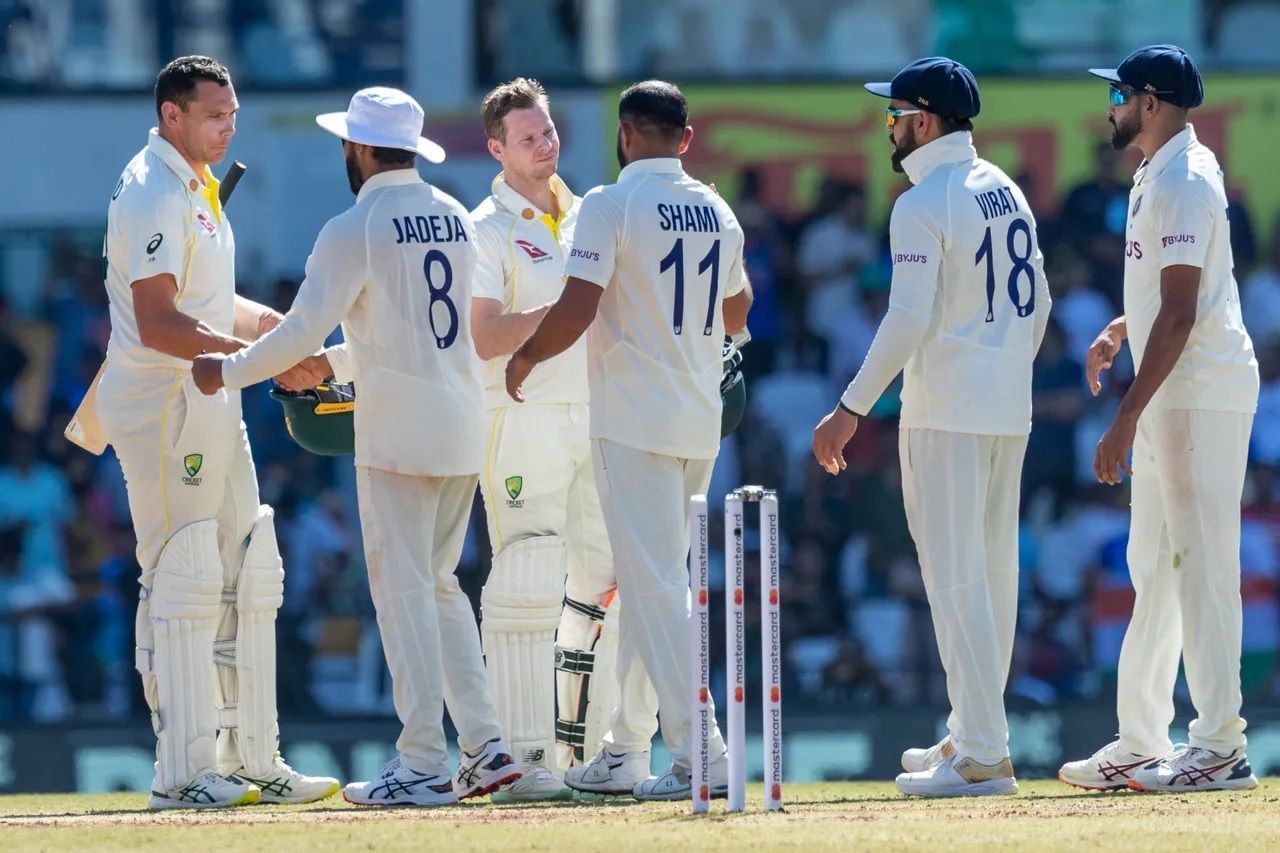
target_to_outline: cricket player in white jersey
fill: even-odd
[[[835,409],[814,429],[813,450],[818,462],[833,476],[845,468],[843,448],[892,379],[904,369],[899,446],[906,514],[919,557],[952,706],[946,739],[928,749],[907,749],[897,784],[901,792],[922,796],[1011,794],[1018,790],[1008,755],[1008,729],[1002,699],[1011,659],[1017,608],[1017,535],[1021,468],[1030,429],[1032,362],[1044,335],[1050,304],[1034,217],[1021,190],[1003,171],[978,156],[971,139],[972,121],[981,108],[976,80],[962,64],[934,56],[909,64],[888,83],[866,84],[869,91],[886,99],[893,166],[914,184],[894,204],[890,226],[893,273],[889,308],[862,366]]]
[[[686,99],[676,86],[659,80],[635,84],[622,94],[619,106],[618,158],[622,168],[617,183],[592,190],[582,201],[562,294],[534,333],[507,362],[506,386],[513,399],[523,401],[522,387],[535,387],[534,367],[569,349],[590,326],[588,353],[592,454],[622,602],[618,667],[623,684],[638,657],[652,680],[658,696],[662,737],[674,760],[667,773],[635,783],[633,794],[641,800],[689,799],[690,692],[687,507],[690,496],[706,492],[720,441],[722,350],[723,337],[744,327],[751,298],[742,263],[743,233],[731,209],[713,190],[684,173],[680,159],[691,138]],[[606,744],[586,767],[569,770],[569,784],[585,789],[609,779],[610,766],[625,760]],[[711,732],[709,777],[716,795],[727,794],[727,760],[718,727]]]
[[[126,167],[111,197],[105,246],[111,327],[106,366],[97,394],[97,417],[123,468],[142,573],[136,624],[136,659],[157,740],[156,771],[149,802],[152,808],[218,807],[260,801],[279,803],[308,802],[337,793],[337,779],[304,776],[291,768],[279,756],[275,698],[275,617],[283,595],[283,573],[270,506],[261,506],[238,393],[202,397],[191,384],[191,359],[203,351],[230,352],[276,325],[279,314],[234,293],[234,238],[209,166],[222,161],[234,132],[238,103],[227,68],[209,57],[191,56],[173,60],[158,74],[155,90],[158,123],[145,146]],[[317,381],[294,362],[275,371],[286,386],[297,390]]]
[[[560,293],[580,202],[556,173],[560,144],[544,88],[536,81],[519,77],[490,91],[481,108],[490,152],[502,165],[491,195],[473,211],[480,255],[471,304],[471,327],[478,354],[485,360],[486,456],[481,481],[494,560],[482,594],[482,635],[491,688],[504,733],[525,775],[493,797],[494,802],[556,799],[571,795],[559,773],[597,753],[616,707],[624,711],[613,724],[610,748],[630,758],[610,781],[627,792],[649,775],[648,749],[656,728],[657,701],[642,666],[631,669],[632,695],[619,704],[616,666],[619,606],[610,548],[595,483],[588,432],[587,346],[584,338],[547,362],[524,387],[525,403],[517,406],[505,393],[506,358],[529,337]]]
[[[346,112],[320,115],[316,123],[341,138],[354,205],[328,222],[317,238],[295,301],[279,326],[253,345],[230,356],[207,355],[195,362],[195,380],[204,393],[249,386],[304,358],[319,363],[316,371],[357,385],[360,397],[354,421],[358,501],[370,586],[393,683],[393,700],[403,727],[394,758],[376,779],[346,785],[344,798],[361,805],[441,805],[489,793],[520,775],[502,739],[486,679],[474,614],[455,577],[482,459],[482,388],[466,315],[476,261],[475,232],[468,213],[457,201],[422,180],[415,168],[416,155],[438,164],[445,158],[443,148],[422,136],[423,110],[401,90],[373,87],[355,93]],[[457,729],[462,756],[451,780],[442,719],[446,702]],[[311,357],[340,322],[347,342]]]
[[[1223,175],[1214,153],[1198,141],[1187,112],[1203,101],[1203,87],[1194,61],[1178,46],[1158,45],[1135,50],[1115,69],[1095,69],[1090,72],[1111,82],[1110,118],[1115,148],[1136,147],[1145,155],[1131,189],[1125,247],[1124,314],[1106,327],[1087,351],[1086,372],[1094,395],[1100,391],[1100,377],[1128,338],[1138,372],[1095,454],[1095,475],[1101,483],[1119,484],[1119,469],[1132,476],[1131,521],[1127,560],[1137,599],[1122,647],[1118,672],[1119,737],[1087,759],[1062,766],[1060,780],[1089,789],[1132,788],[1151,792],[1254,788],[1257,784],[1246,755],[1240,676],[1242,609],[1240,594],[1240,510],[1251,428],[1259,391],[1259,374],[1252,343],[1243,323],[1233,264]],[[1173,748],[1168,730],[1174,714],[1173,693],[1181,657],[1197,717],[1189,726],[1189,744]]]

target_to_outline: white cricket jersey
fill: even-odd
[[[891,215],[890,234],[893,270],[889,308],[863,365],[841,399],[844,406],[859,414],[866,414],[899,371],[904,371],[900,427],[993,435],[1024,435],[1030,432],[1032,362],[1042,339],[1051,303],[1034,218],[1020,189],[1000,168],[978,157],[969,132],[955,132],[925,144],[903,159],[903,168],[914,185],[896,201]]]
[[[557,175],[550,180],[561,212],[558,220],[533,205],[507,184],[502,173],[492,183],[492,194],[472,212],[477,234],[479,257],[472,297],[483,297],[501,302],[504,313],[523,311],[557,300],[563,290],[565,261],[571,246],[580,202]],[[540,364],[521,387],[527,405],[543,403],[588,403],[586,339],[582,338],[564,352]],[[493,358],[483,363],[486,408],[491,409],[515,404],[506,391],[505,371],[510,355]]]
[[[1173,369],[1151,401],[1152,408],[1199,409],[1247,413],[1255,412],[1259,389],[1258,367],[1251,340],[1243,323],[1237,284],[1234,278],[1226,198],[1222,172],[1214,153],[1198,141],[1190,124],[1139,167],[1131,194],[1126,236],[1124,303],[1127,333],[1136,366],[1140,367],[1150,333],[1161,306],[1160,276],[1165,267],[1185,264],[1202,269],[1197,301],[1196,320],[1185,347]]]
[[[579,278],[604,288],[598,314],[589,332],[588,365],[591,408],[591,437],[609,440],[650,452],[685,458],[715,459],[720,443],[723,300],[740,292],[745,286],[742,258],[743,233],[730,207],[714,191],[686,174],[678,157],[634,161],[620,172],[617,183],[593,189],[582,202],[565,276]]]
[[[116,368],[190,368],[191,362],[143,346],[134,313],[132,283],[166,273],[173,276],[179,289],[174,304],[182,312],[224,335],[233,334],[235,303],[234,276],[234,236],[218,201],[218,183],[206,166],[203,183],[179,152],[152,128],[146,147],[130,160],[114,190],[108,211],[104,253],[107,262],[106,281],[111,329],[106,360]]]
[[[229,388],[240,388],[279,374],[319,349],[335,327],[341,322],[346,344],[328,351],[338,380],[356,382],[355,435],[356,465],[409,475],[446,476],[478,474],[483,457],[482,384],[467,319],[476,264],[476,234],[469,214],[458,201],[422,180],[414,168],[382,172],[364,183],[353,206],[324,225],[306,265],[306,274],[293,303],[280,325],[248,348],[225,359],[222,378]]]

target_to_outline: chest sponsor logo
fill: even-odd
[[[203,212],[199,212],[196,217],[197,223],[207,234],[212,235],[216,233],[217,227],[210,217]]]
[[[514,243],[530,257],[534,264],[553,259],[549,253],[527,240],[523,239],[516,239]]]
[[[199,486],[203,479],[197,476],[202,467],[203,459],[203,455],[198,453],[194,453],[184,456],[183,463],[187,476],[182,478],[183,483],[188,485]]]
[[[572,248],[570,258],[580,258],[591,261],[600,261],[600,256],[598,252],[575,248]]]
[[[903,263],[912,263],[925,264],[928,260],[927,255],[921,254],[895,253],[893,260],[894,264]]]
[[[1195,235],[1189,234],[1178,234],[1161,237],[1161,242],[1162,248],[1166,248],[1172,245],[1181,244],[1195,244],[1196,240]]]

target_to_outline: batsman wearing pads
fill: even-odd
[[[1214,153],[1198,141],[1187,112],[1203,101],[1202,81],[1191,57],[1174,45],[1157,45],[1133,51],[1116,69],[1094,69],[1089,72],[1110,82],[1114,147],[1138,147],[1144,156],[1130,193],[1125,252],[1124,314],[1106,327],[1088,350],[1086,370],[1094,395],[1101,389],[1099,378],[1128,338],[1138,371],[1095,455],[1095,474],[1100,483],[1119,484],[1118,467],[1132,476],[1131,523],[1127,559],[1137,599],[1121,650],[1118,673],[1119,738],[1084,760],[1063,765],[1058,778],[1069,784],[1090,789],[1128,788],[1168,792],[1254,788],[1258,785],[1246,755],[1240,679],[1242,608],[1240,593],[1240,509],[1251,429],[1259,392],[1258,364],[1242,316],[1233,263],[1223,174]],[[1174,748],[1168,732],[1174,714],[1173,693],[1181,657],[1197,717],[1189,726],[1189,744]]]
[[[318,363],[317,370],[360,389],[354,424],[358,501],[371,593],[393,682],[393,700],[403,727],[395,757],[375,780],[347,784],[343,797],[360,805],[442,805],[489,793],[521,776],[504,743],[488,687],[473,610],[455,576],[482,460],[482,385],[465,314],[476,264],[476,234],[468,213],[456,200],[422,180],[415,168],[416,155],[437,164],[446,156],[441,146],[421,136],[424,114],[418,103],[399,89],[371,88],[355,93],[346,112],[320,115],[316,123],[341,139],[355,205],[328,222],[316,240],[296,299],[279,326],[255,344],[228,357],[210,354],[195,361],[195,381],[205,394],[251,385],[302,359]],[[443,726],[445,703],[459,733],[461,755],[455,778],[451,778]],[[347,342],[310,358],[340,322]]]
[[[904,793],[922,796],[1010,794],[1018,791],[1009,756],[1003,693],[1010,665],[1017,608],[1017,543],[1021,468],[1030,429],[1032,364],[1046,328],[1050,302],[1033,216],[1021,189],[997,167],[979,158],[971,140],[972,121],[981,108],[976,80],[966,67],[944,57],[931,57],[909,64],[888,83],[866,84],[869,92],[891,100],[886,114],[894,169],[905,173],[914,186],[899,197],[891,214],[890,235],[893,269],[889,307],[860,370],[833,411],[814,429],[813,450],[817,461],[833,476],[845,468],[843,449],[891,380],[904,369],[899,447],[906,514],[919,557],[952,708],[946,739],[928,749],[906,750],[896,785]]]
[[[142,574],[136,625],[136,658],[157,739],[156,773],[150,797],[151,808],[217,807],[253,802],[302,803],[337,793],[337,779],[303,776],[279,757],[275,699],[275,617],[283,595],[283,571],[269,506],[261,506],[238,394],[226,391],[209,398],[194,392],[190,360],[203,351],[231,352],[275,326],[280,315],[234,293],[234,239],[208,165],[222,161],[235,130],[236,95],[226,68],[211,58],[194,56],[174,60],[159,73],[155,87],[158,127],[123,172],[109,207],[105,248],[111,329],[106,364],[97,393],[97,417],[120,462],[125,479]],[[286,386],[298,389],[319,380],[291,363],[275,371]]]
[[[618,668],[623,684],[637,661],[646,669],[658,693],[661,734],[674,759],[667,773],[638,782],[632,792],[641,800],[688,800],[691,717],[688,698],[691,689],[687,506],[692,494],[705,493],[720,444],[722,340],[744,326],[752,297],[742,264],[743,233],[731,209],[712,189],[685,174],[680,159],[692,136],[686,100],[676,85],[649,80],[626,89],[619,103],[618,157],[622,169],[617,183],[592,190],[582,201],[562,294],[534,333],[509,360],[506,375],[507,392],[518,402],[538,378],[532,368],[569,349],[590,326],[588,353],[593,460],[623,608],[620,621]],[[725,744],[717,728],[711,734],[709,778],[715,795],[727,795]],[[570,770],[573,786],[607,776],[609,766],[623,760],[610,752],[609,740],[586,768]]]
[[[525,776],[494,796],[494,801],[556,799],[571,794],[556,773],[597,754],[615,706],[623,710],[612,728],[611,750],[630,757],[610,774],[611,791],[628,792],[649,774],[648,750],[656,727],[657,699],[642,667],[632,668],[628,696],[620,702],[616,667],[619,606],[608,539],[596,489],[588,435],[587,341],[581,339],[552,359],[525,385],[525,405],[515,405],[505,393],[507,357],[532,333],[560,292],[580,203],[556,173],[560,144],[544,89],[536,81],[519,78],[490,91],[482,108],[489,150],[504,169],[492,182],[493,193],[473,211],[480,254],[471,306],[472,333],[484,365],[488,440],[481,482],[494,561],[482,595],[482,634],[490,684],[505,733]]]

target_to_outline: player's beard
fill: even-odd
[[[625,168],[629,163],[624,151],[622,141],[622,132],[620,127],[618,132],[616,146],[616,154],[620,169],[621,168]]]
[[[914,125],[907,125],[904,130],[901,142],[894,140],[891,133],[890,139],[894,147],[891,157],[892,169],[898,173],[904,173],[902,161],[919,147],[915,134]]]
[[[1108,117],[1109,122],[1113,125],[1112,145],[1115,150],[1124,150],[1132,144],[1136,137],[1143,129],[1140,114],[1135,110],[1127,119],[1123,119],[1118,124],[1113,116]]]
[[[359,191],[364,183],[364,178],[361,173],[356,159],[353,147],[348,146],[344,148],[344,159],[350,188],[353,194],[358,195]]]

